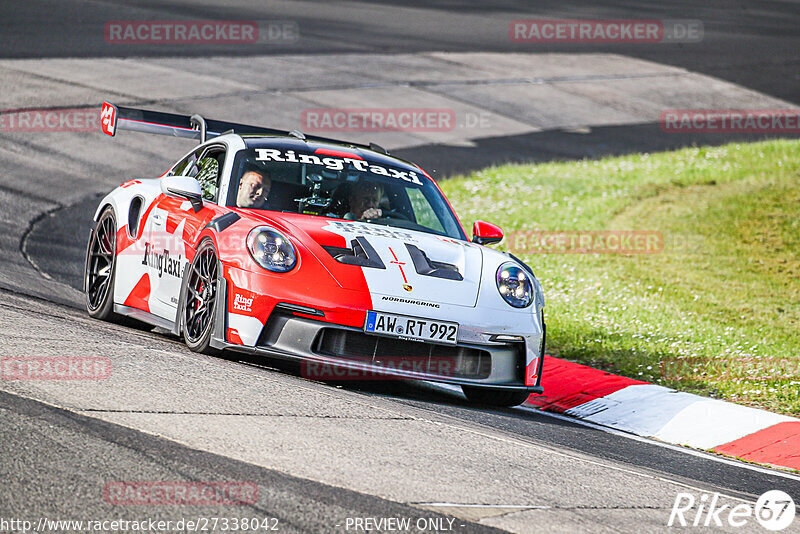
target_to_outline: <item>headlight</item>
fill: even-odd
[[[291,241],[276,230],[265,226],[260,226],[251,230],[247,238],[247,247],[254,261],[267,270],[280,273],[287,272],[294,268],[297,259],[295,249]]]
[[[533,288],[530,276],[526,271],[516,264],[512,262],[506,262],[497,269],[496,280],[499,293],[508,304],[517,308],[523,308],[529,306],[533,299]]]

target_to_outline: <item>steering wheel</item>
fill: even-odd
[[[400,219],[408,221],[410,220],[408,216],[397,210],[382,210],[382,215],[372,220]]]

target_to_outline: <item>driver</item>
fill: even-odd
[[[374,219],[382,217],[383,213],[382,209],[378,207],[384,195],[384,189],[382,185],[374,182],[363,182],[355,186],[350,188],[349,201],[350,212],[345,214],[344,218],[350,220],[365,220]]]
[[[271,180],[268,174],[262,171],[253,169],[245,172],[240,181],[237,196],[237,207],[250,208],[260,209],[265,206],[271,187]]]

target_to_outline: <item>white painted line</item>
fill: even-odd
[[[514,505],[482,504],[477,504],[451,503],[431,502],[433,503],[425,502],[418,502],[416,503],[409,503],[412,504],[422,506],[449,507],[477,508],[518,509],[551,509],[551,506],[541,505]]]
[[[658,441],[598,424],[555,413],[541,411],[524,405],[513,408],[517,410],[526,411],[580,425],[637,441],[646,443],[685,454],[728,465],[752,471],[788,479],[800,482],[800,476],[781,470],[767,468],[727,458],[691,448]]]
[[[653,437],[667,442],[685,445],[701,449],[710,449],[736,440],[782,422],[797,421],[797,419],[745,406],[700,397],[699,401],[685,407],[666,423]]]
[[[778,469],[771,469],[712,454],[707,452],[655,440],[599,424],[556,413],[542,411],[522,404],[512,409],[516,410],[525,411],[569,422],[618,436],[656,446],[711,461],[748,470],[800,482],[800,476]],[[424,385],[434,390],[451,393],[457,393],[461,398],[465,398],[459,386],[448,384],[428,382],[420,382],[419,385]]]
[[[682,410],[691,404],[705,400],[703,397],[652,384],[637,384],[628,386],[607,395],[582,404],[566,411],[570,415],[585,420],[642,436],[652,437]]]
[[[638,384],[628,386],[603,397],[592,400],[568,410],[564,413],[583,420],[645,437],[652,437],[669,443],[689,446],[700,449],[710,449],[736,440],[782,422],[797,421],[794,418],[732,403],[683,392],[652,384]]]

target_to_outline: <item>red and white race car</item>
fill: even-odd
[[[301,361],[304,376],[341,381],[343,369],[348,377],[387,376],[458,384],[468,399],[482,404],[517,405],[533,393],[540,393],[545,336],[542,290],[531,269],[513,256],[484,246],[503,239],[499,227],[476,221],[471,242],[436,183],[420,167],[390,156],[377,145],[365,146],[244,125],[103,104],[101,126],[111,136],[120,128],[201,140],[160,178],[128,180],[102,199],[95,214],[88,245],[84,285],[89,315],[108,320],[128,316],[182,335],[191,350],[208,353],[226,349]]]

